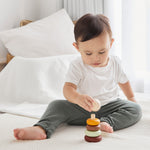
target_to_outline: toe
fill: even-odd
[[[40,134],[39,139],[39,140],[46,139],[46,135],[44,134]]]
[[[19,129],[18,128],[13,130],[14,134],[14,136],[17,140],[18,139],[18,135]]]
[[[110,126],[109,125],[109,130],[107,130],[111,133],[113,133],[113,128]]]
[[[24,133],[24,131],[22,129],[18,134],[18,138],[21,139],[23,139]]]

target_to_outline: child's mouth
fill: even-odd
[[[100,65],[100,63],[94,63],[93,65],[98,66],[96,65]]]

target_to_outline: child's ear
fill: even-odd
[[[79,50],[79,48],[77,43],[75,42],[73,42],[73,46],[77,49],[78,52]]]
[[[114,44],[114,39],[112,38],[110,42],[110,47],[111,49],[113,42]]]

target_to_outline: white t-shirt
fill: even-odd
[[[119,97],[119,92],[118,83],[125,83],[129,80],[128,79],[121,65],[121,63],[120,59],[116,56],[109,56],[109,60],[107,66],[103,67],[93,67],[83,63],[81,56],[79,56],[79,57],[71,62],[69,69],[67,73],[65,82],[69,82],[75,84],[77,87],[77,91],[81,94],[86,94],[92,97],[100,100],[102,105],[104,105],[115,99]]]

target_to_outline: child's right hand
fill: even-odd
[[[77,104],[84,109],[90,112],[92,111],[93,103],[94,103],[94,99],[91,97],[87,95],[79,95],[77,99]]]

